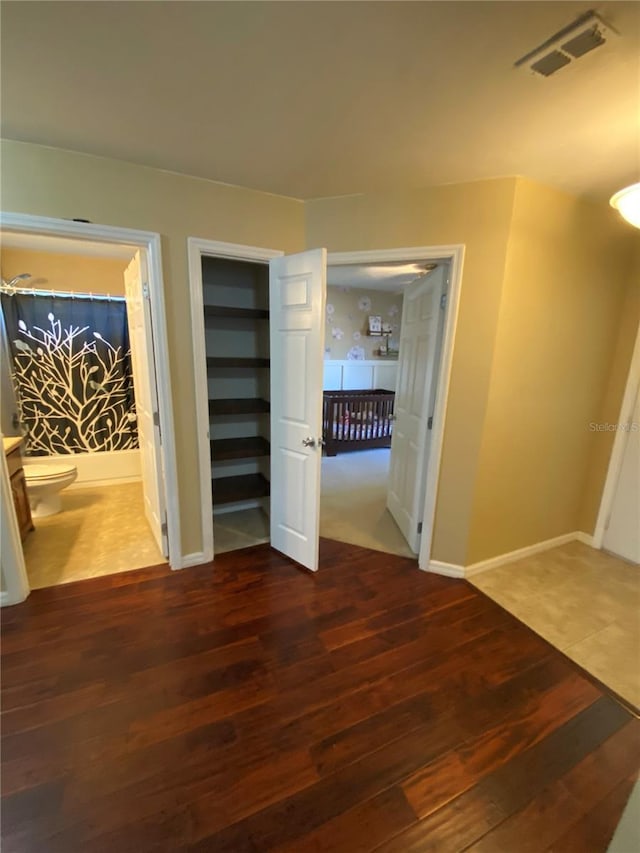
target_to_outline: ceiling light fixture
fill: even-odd
[[[625,188],[619,191],[612,196],[610,200],[610,205],[616,209],[621,215],[626,220],[636,228],[640,228],[640,183],[636,183]]]

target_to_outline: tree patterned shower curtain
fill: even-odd
[[[128,326],[124,299],[2,292],[1,301],[12,358],[12,371],[20,418],[26,433],[26,450],[29,455],[41,455],[107,451],[138,448],[138,440]]]

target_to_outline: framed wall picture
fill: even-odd
[[[369,334],[374,335],[378,335],[382,334],[382,317],[379,315],[370,315],[368,319],[369,321]]]

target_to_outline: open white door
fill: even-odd
[[[633,413],[624,436],[625,441],[620,468],[613,496],[610,515],[606,525],[603,540],[603,548],[636,564],[640,564],[640,427],[640,383],[636,391]]]
[[[165,496],[160,448],[161,442],[159,422],[155,365],[153,349],[153,338],[145,259],[137,252],[124,273],[127,313],[134,381],[145,512],[147,520],[163,556],[168,556]]]
[[[272,546],[312,571],[318,568],[322,416],[322,401],[326,279],[326,250],[320,249],[274,259],[270,263],[271,435],[271,470],[270,533]]]
[[[387,496],[387,506],[412,550],[419,553],[429,448],[430,424],[435,397],[435,386],[442,312],[441,303],[444,269],[439,267],[432,274],[406,287],[404,293],[397,384],[394,409],[395,419],[392,438],[390,468]]]

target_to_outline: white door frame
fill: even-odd
[[[427,475],[421,546],[418,561],[419,568],[428,572],[432,545],[438,481],[440,469],[446,412],[458,315],[465,248],[462,244],[334,253],[328,253],[328,265],[370,263],[390,261],[448,261],[450,265],[442,344],[431,439],[430,462]],[[209,431],[208,392],[201,260],[203,255],[232,259],[268,263],[272,258],[282,256],[284,252],[265,248],[189,237],[188,244],[193,360],[196,400],[197,424],[207,424],[207,430],[198,431],[198,449],[203,547],[202,562],[210,562],[214,558]]]
[[[450,262],[449,286],[447,292],[441,353],[437,376],[437,386],[431,438],[431,446],[426,480],[422,535],[418,563],[420,570],[429,571],[434,527],[438,481],[440,470],[446,413],[458,316],[465,246],[461,244],[418,247],[397,249],[333,253],[328,254],[328,265],[345,264],[367,264],[393,261],[400,262],[442,260]]]
[[[211,487],[212,469],[210,454],[210,443],[208,393],[208,380],[206,362],[206,345],[204,315],[204,300],[202,276],[202,256],[208,256],[234,260],[253,261],[267,264],[272,259],[284,255],[283,251],[192,237],[187,239],[190,295],[193,364],[196,400],[197,446],[199,466],[202,542],[202,558],[197,562],[208,563],[214,559],[213,523],[213,511]],[[206,430],[200,427],[206,423]]]
[[[618,429],[615,434],[612,450],[593,537],[593,546],[598,549],[602,548],[608,520],[611,513],[617,484],[623,460],[627,434],[624,430]],[[626,424],[630,422],[632,417],[637,389],[640,382],[640,324],[639,324],[625,390],[618,420],[618,424]]]
[[[0,593],[0,606],[16,604],[26,599],[29,594],[30,590],[16,513],[11,488],[6,457],[3,451],[0,461],[0,495],[1,499],[0,508],[0,569],[3,589]]]
[[[0,228],[4,231],[13,231],[45,236],[53,236],[115,244],[133,245],[146,254],[152,319],[159,416],[162,435],[161,455],[163,466],[166,497],[169,555],[169,563],[172,569],[181,569],[183,565],[179,511],[177,470],[175,442],[164,296],[160,235],[153,232],[10,212],[0,212]],[[15,554],[9,567],[14,569],[24,559]]]

